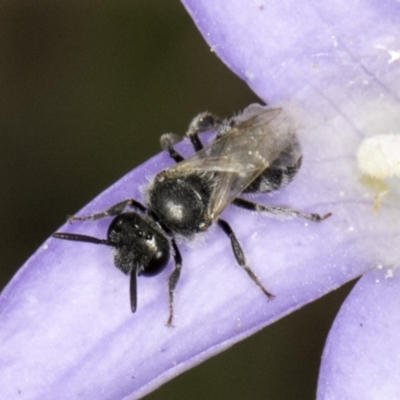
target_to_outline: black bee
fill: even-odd
[[[164,134],[161,138],[161,145],[177,163],[158,173],[149,185],[146,192],[146,206],[133,199],[127,199],[112,206],[107,210],[89,215],[70,217],[70,221],[95,220],[106,217],[115,216],[108,229],[107,240],[84,235],[58,232],[52,236],[61,239],[107,245],[115,248],[114,265],[130,277],[130,300],[132,312],[136,311],[137,303],[136,275],[153,276],[165,268],[172,253],[175,263],[175,267],[169,278],[168,286],[169,296],[169,317],[166,325],[172,325],[173,315],[174,291],[180,276],[182,258],[175,239],[192,238],[195,234],[205,231],[215,221],[231,241],[233,252],[238,263],[269,299],[274,297],[262,284],[246,262],[243,251],[230,225],[218,216],[230,204],[253,211],[262,211],[277,217],[299,217],[318,222],[323,220],[331,215],[308,214],[293,209],[258,204],[237,196],[243,193],[274,191],[289,183],[300,168],[302,157],[300,145],[294,131],[289,126],[280,108],[271,108],[252,103],[239,115],[229,120],[222,120],[208,112],[200,114],[191,122],[187,134],[196,152],[186,160],[175,150],[174,145],[180,139],[174,134]],[[198,133],[212,129],[217,131],[216,138],[204,148]],[[127,207],[132,208],[135,212],[123,212]]]

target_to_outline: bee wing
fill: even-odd
[[[253,169],[254,162],[265,164],[265,159],[270,158],[271,149],[278,147],[282,150],[277,142],[282,141],[288,141],[284,138],[277,140],[281,135],[268,128],[268,123],[280,113],[282,109],[268,109],[262,108],[258,113],[243,121],[201,150],[177,164],[167,169],[173,173],[178,173],[198,171],[223,172],[230,172],[242,171],[246,169]]]
[[[239,123],[209,145],[181,162],[169,168],[167,172],[173,175],[184,175],[192,173],[205,174],[210,174],[213,184],[213,191],[207,216],[214,220],[224,209],[231,202],[255,179],[276,160],[295,138],[295,133],[288,130],[274,129],[269,123],[280,114],[281,109],[269,109],[261,108],[247,119],[242,121],[238,118]]]

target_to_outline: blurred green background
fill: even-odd
[[[0,260],[1,288],[7,283],[15,271],[43,241],[63,223],[67,214],[72,214],[125,173],[159,151],[159,135],[164,132],[184,133],[190,119],[200,111],[209,110],[226,117],[259,99],[210,50],[178,0],[114,0],[110,1],[2,0],[0,7],[0,169]],[[327,332],[343,298],[351,288],[347,286],[293,314],[222,354],[173,380],[146,398],[152,400],[171,398],[184,399],[313,399],[315,395],[319,362]]]

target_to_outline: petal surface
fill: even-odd
[[[320,374],[317,398],[322,400],[337,399],[371,400],[376,399],[394,400],[400,398],[400,386],[398,377],[400,376],[400,355],[398,351],[398,341],[400,330],[400,316],[398,311],[400,302],[400,270],[387,267],[364,275],[356,285],[342,307],[334,323],[329,335],[324,352]]]

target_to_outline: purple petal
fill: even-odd
[[[23,268],[2,294],[0,305],[1,320],[0,343],[0,381],[6,398],[50,399],[139,397],[186,369],[213,355],[275,320],[371,268],[388,255],[395,256],[399,230],[395,222],[400,213],[393,192],[385,199],[377,217],[373,208],[374,193],[360,182],[354,154],[362,138],[382,129],[395,129],[398,125],[395,109],[397,101],[391,82],[398,82],[398,67],[389,61],[388,49],[400,48],[394,41],[399,28],[391,20],[392,10],[376,19],[374,3],[339,4],[346,9],[319,9],[315,6],[293,2],[259,5],[233,1],[224,9],[221,2],[196,2],[191,7],[192,14],[222,58],[266,100],[285,100],[284,108],[294,115],[304,150],[304,164],[296,180],[274,197],[262,196],[259,201],[271,204],[285,204],[310,212],[333,212],[333,216],[319,225],[297,220],[284,222],[270,220],[254,214],[230,208],[222,215],[230,222],[243,246],[249,263],[276,298],[271,303],[236,265],[227,239],[216,228],[192,245],[181,245],[184,262],[184,270],[176,291],[176,317],[174,330],[163,326],[168,314],[166,280],[172,267],[154,279],[140,278],[138,283],[139,301],[137,314],[131,316],[128,299],[128,279],[113,267],[109,249],[87,244],[49,240]],[[171,163],[165,154],[153,159],[126,176],[82,210],[82,214],[102,209],[129,196],[143,200],[139,187],[147,182],[145,175],[150,177]],[[75,223],[68,230],[105,238],[107,221]],[[360,60],[373,60],[368,71]],[[375,28],[360,36],[362,26]]]
[[[398,21],[400,6],[396,0],[375,0],[319,2],[290,0],[270,2],[261,1],[249,2],[238,0],[229,2],[229,8],[223,0],[212,1],[204,0],[183,0],[184,4],[210,46],[229,67],[248,84],[262,98],[270,102],[286,100],[301,99],[301,107],[307,107],[309,112],[336,111],[351,122],[367,115],[357,113],[366,107],[366,101],[379,102],[383,100],[398,102],[400,88],[391,84],[399,77],[398,61],[400,45]]]
[[[356,400],[383,399],[387,400],[400,398],[400,355],[398,348],[400,325],[399,305],[400,301],[400,272],[398,268],[388,267],[379,270],[375,270],[363,276],[357,284],[343,305],[330,332],[324,352],[319,381],[318,394],[318,399],[352,399]]]

